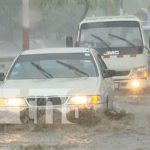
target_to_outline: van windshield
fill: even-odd
[[[85,23],[81,25],[80,34],[80,38],[79,40],[80,46],[86,47],[90,47],[104,49],[107,51],[108,49],[111,50],[118,50],[119,52],[120,53],[127,54],[131,52],[132,53],[142,53],[143,49],[143,43],[140,29],[140,25],[138,22],[134,21],[115,21],[113,22],[105,22]]]

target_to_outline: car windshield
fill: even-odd
[[[135,21],[122,21],[118,22],[113,21],[115,22],[103,22],[89,23],[85,23],[81,25],[80,42],[80,46],[88,47],[101,48],[108,48],[108,46],[112,48],[123,48],[127,47],[131,48],[142,47],[143,45],[139,23]],[[98,38],[102,40],[101,41],[99,40],[98,39]]]
[[[95,77],[98,75],[95,63],[94,62],[93,58],[90,53],[77,53],[71,54],[73,53],[68,54],[64,53],[66,54],[40,54],[28,55],[24,55],[20,56],[12,68],[9,75],[7,79],[19,80],[20,79],[41,79],[60,78],[71,78],[90,77]]]

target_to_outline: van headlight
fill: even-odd
[[[0,99],[0,106],[13,107],[25,107],[26,105],[24,98],[6,98],[4,99]]]
[[[138,80],[131,80],[131,87],[134,89],[136,89],[140,88],[140,81]]]
[[[95,105],[100,103],[100,96],[74,96],[70,98],[67,103],[70,105],[91,105],[89,104]]]
[[[146,66],[142,66],[144,67],[134,68],[132,71],[132,78],[147,78],[148,76],[148,67]]]

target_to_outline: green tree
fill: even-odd
[[[118,5],[117,1],[120,1],[118,0],[31,0],[30,2],[31,10],[33,9],[32,8],[40,12],[41,16],[38,22],[32,26],[31,25],[31,30],[35,38],[39,36],[44,41],[49,41],[55,43],[55,40],[59,40],[61,44],[62,40],[66,35],[70,35],[74,37],[76,39],[78,27],[79,22],[83,20],[87,15],[88,11],[92,9],[98,9],[102,10],[101,12],[105,11],[104,12],[103,14],[109,15],[115,14],[118,10]],[[56,42],[58,46],[58,42]]]
[[[36,5],[45,9],[50,9],[51,7],[55,8],[54,7],[65,5],[67,3],[73,3],[79,5],[83,5],[85,6],[83,12],[82,17],[81,15],[80,21],[84,19],[86,16],[90,8],[92,9],[93,8],[98,7],[104,10],[105,10],[107,15],[111,15],[115,11],[117,10],[118,6],[120,0],[33,0],[33,3]]]

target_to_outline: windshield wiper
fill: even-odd
[[[71,65],[65,63],[61,61],[55,61],[58,63],[72,70],[74,70],[88,77],[90,76],[86,73],[75,67]]]
[[[116,38],[126,42],[132,46],[132,47],[137,48],[133,43],[126,39],[117,35],[112,34],[108,34],[108,35]]]
[[[31,62],[32,65],[37,69],[47,78],[53,78],[53,76],[49,73],[46,71],[41,67],[35,63]]]
[[[110,46],[107,44],[108,43],[104,41],[104,40],[97,36],[93,34],[91,34],[91,36],[102,42],[108,49],[112,50]]]

